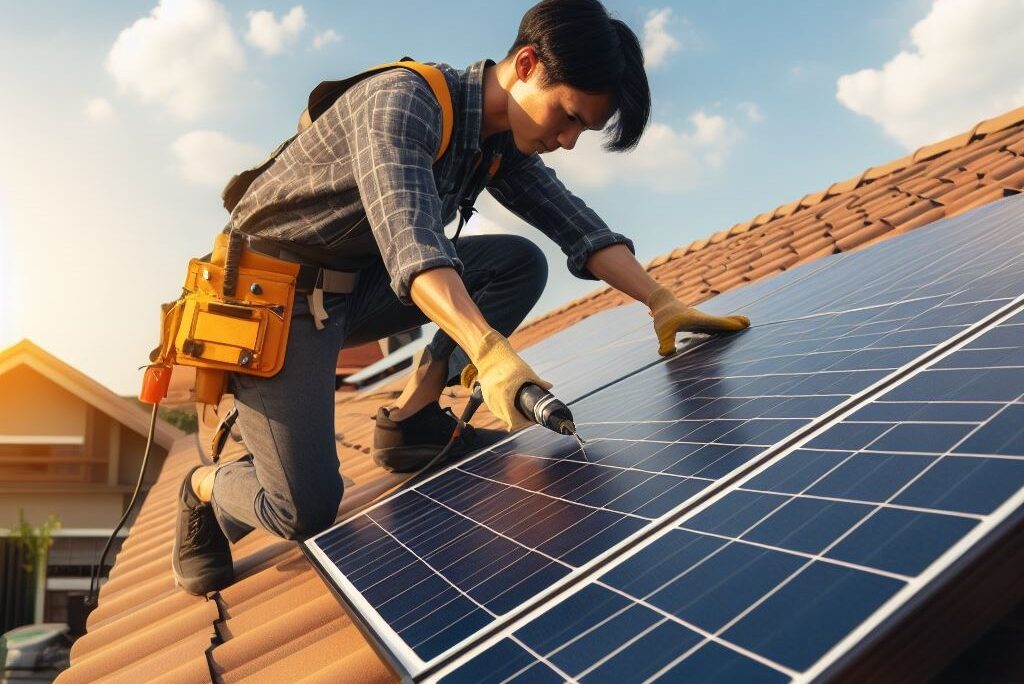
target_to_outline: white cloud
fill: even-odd
[[[757,123],[763,121],[764,117],[758,105],[752,102],[742,102],[737,105],[737,109],[745,115],[750,122]]]
[[[218,131],[196,130],[178,137],[171,146],[179,165],[179,171],[186,180],[220,190],[233,175],[260,162],[266,156],[266,151],[255,146],[238,142]]]
[[[328,29],[315,35],[313,42],[313,49],[320,49],[329,44],[340,42],[341,37],[337,32],[332,29]]]
[[[84,112],[88,119],[95,122],[103,122],[108,121],[114,118],[114,110],[109,101],[101,97],[96,97],[90,99],[86,104]]]
[[[681,49],[681,42],[667,31],[667,26],[671,19],[672,11],[671,7],[649,12],[644,25],[642,45],[646,67],[656,67],[662,65],[670,54]]]
[[[645,186],[659,192],[680,192],[696,188],[709,176],[724,166],[735,143],[743,134],[735,122],[722,116],[699,110],[690,116],[690,130],[677,130],[666,124],[650,123],[636,150],[623,154],[608,153],[601,148],[602,137],[594,135],[582,135],[572,151],[561,150],[544,156],[545,163],[552,167],[571,186],[598,188],[608,187],[613,183]]]
[[[138,20],[119,34],[107,57],[107,69],[122,89],[132,92],[147,102],[162,104],[180,119],[193,120],[230,102],[237,75],[245,68],[244,52],[230,25],[228,15],[222,6],[213,0],[161,0],[148,16]]]
[[[939,140],[965,130],[978,121],[1001,114],[1024,103],[1024,71],[1021,67],[1021,47],[1024,43],[1024,0],[936,0],[926,17],[912,27],[909,38],[910,47],[898,53],[880,69],[866,69],[839,77],[837,84],[837,99],[848,108],[877,122],[892,137],[908,149]]]
[[[256,11],[248,13],[249,23],[249,31],[246,35],[246,41],[261,50],[268,55],[275,55],[281,53],[287,45],[293,43],[306,25],[306,14],[303,6],[299,5],[293,7],[280,21],[276,20],[272,12],[265,10]]]

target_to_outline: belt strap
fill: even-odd
[[[272,241],[246,235],[248,249],[262,254],[286,261],[299,264],[300,268],[297,278],[296,290],[300,292],[310,293],[316,290],[331,294],[348,294],[354,291],[358,281],[359,271],[342,271],[327,269],[304,258]]]

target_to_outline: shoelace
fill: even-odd
[[[206,515],[200,510],[200,506],[196,506],[195,508],[191,509],[188,521],[188,528],[186,534],[185,543],[191,545],[196,545],[206,528]]]

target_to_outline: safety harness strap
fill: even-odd
[[[286,148],[343,94],[353,85],[370,76],[392,68],[406,68],[418,74],[425,79],[437,98],[442,110],[442,136],[434,161],[438,161],[447,150],[451,139],[454,122],[452,99],[445,76],[439,69],[416,61],[409,57],[404,57],[398,61],[379,65],[346,79],[321,82],[309,95],[307,107],[300,116],[297,133],[283,142],[260,164],[233,176],[222,192],[223,205],[227,211],[231,212],[257,177],[267,170]]]

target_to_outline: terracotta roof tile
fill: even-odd
[[[749,231],[753,225],[753,221],[748,221],[736,224],[729,230],[730,234],[735,236],[740,235]]]
[[[856,230],[850,231],[836,238],[836,247],[841,251],[850,251],[892,230],[892,226],[882,221],[865,223]]]
[[[697,239],[689,245],[688,250],[690,252],[698,252],[704,249],[710,242],[706,239]]]
[[[915,201],[894,213],[882,216],[879,220],[887,224],[890,228],[898,226],[915,219],[925,213],[940,207],[939,203],[929,200]]]
[[[942,141],[921,147],[911,156],[915,163],[926,161],[950,151],[964,147],[973,140],[974,130],[970,131],[953,136]]]
[[[830,186],[827,192],[829,196],[847,193],[857,188],[860,184],[866,172],[862,172],[862,173],[844,181],[837,182]]]
[[[947,205],[945,215],[949,217],[955,216],[980,206],[1013,194],[1017,194],[1017,191],[1006,189],[996,185],[991,186],[982,186],[978,188],[973,192],[960,197],[956,202]]]
[[[181,479],[195,459],[194,443],[190,437],[175,443],[100,596],[100,604],[87,621],[89,632],[72,648],[72,668],[60,675],[58,682],[124,681],[209,682],[211,668],[219,681],[385,682],[394,679],[293,544],[256,531],[233,548],[239,580],[209,601],[187,595],[174,587],[169,568],[176,494]],[[652,260],[647,267],[652,276],[690,304],[836,251],[862,248],[890,236],[998,199],[1024,188],[1024,112],[1022,108],[980,123],[973,129],[800,198]],[[368,418],[381,402],[398,394],[406,378],[400,375],[377,390],[340,395],[336,410],[340,467],[347,483],[340,516],[365,506],[396,487],[403,479],[376,468],[367,454],[372,425]],[[605,286],[524,324],[510,339],[520,350],[591,315],[625,303],[627,297]],[[459,387],[441,400],[459,410],[465,403],[466,391]],[[498,425],[484,407],[473,422],[485,427]]]
[[[900,183],[897,186],[900,191],[908,195],[930,198],[930,193],[939,188],[948,184],[940,179],[929,177],[916,177]]]
[[[1024,156],[1013,155],[1004,157],[1001,161],[995,164],[985,172],[984,176],[987,181],[997,181],[1011,176],[1019,172],[1024,169]]]
[[[1024,156],[1024,140],[1019,139],[1004,146],[1005,150],[1010,152],[1019,156]]]
[[[840,251],[832,240],[823,238],[820,242],[810,243],[796,250],[800,264],[827,256],[836,253]]]
[[[907,156],[879,166],[872,167],[865,172],[863,176],[863,181],[872,181],[889,175],[910,166],[913,162],[912,154]]]
[[[976,133],[981,134],[987,134],[995,132],[1002,131],[1018,124],[1024,122],[1024,107],[1020,107],[997,117],[979,123],[976,128]]]
[[[891,234],[894,235],[914,229],[945,217],[946,213],[945,207],[937,203],[921,203],[928,206],[927,210],[923,211],[908,219],[895,224]]]
[[[979,189],[986,187],[984,184],[976,181],[967,181],[965,178],[964,182],[958,183],[954,183],[954,187],[948,191],[933,199],[947,207],[958,202],[963,197],[974,193]]]
[[[800,200],[793,200],[795,201],[782,205],[776,209],[775,214],[776,217],[785,217],[791,215],[799,209],[800,205]]]
[[[999,181],[999,186],[1010,189],[1024,190],[1024,170],[1023,170],[1013,174],[1013,175]]]

